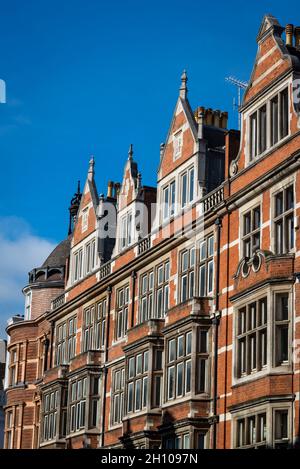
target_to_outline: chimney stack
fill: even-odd
[[[300,48],[300,26],[298,26],[294,28],[295,42],[295,46],[296,48]]]
[[[288,24],[287,26],[286,24],[286,45],[291,46],[293,46],[293,34],[294,26],[292,24]]]
[[[107,193],[107,197],[111,197],[109,198],[113,197],[113,188],[114,184],[113,181],[109,181],[108,184]]]

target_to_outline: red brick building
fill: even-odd
[[[159,448],[215,448],[286,447],[299,443],[299,400],[300,372],[298,356],[300,333],[300,237],[299,232],[300,198],[300,114],[297,89],[300,72],[300,28],[289,25],[284,29],[272,15],[263,19],[257,38],[258,50],[241,108],[241,133],[227,129],[227,113],[198,107],[193,111],[187,98],[187,76],[183,74],[178,98],[165,144],[161,145],[157,188],[144,186],[130,147],[121,183],[109,182],[106,197],[97,193],[94,176],[94,163],[91,159],[83,193],[76,192],[70,208],[70,233],[68,239],[59,245],[40,268],[34,269],[24,290],[26,301],[25,321],[14,317],[7,328],[9,356],[5,435],[5,448]]]

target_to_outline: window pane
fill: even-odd
[[[183,394],[183,363],[179,363],[177,366],[177,379],[176,392],[177,396],[182,396]]]
[[[183,347],[184,340],[184,336],[182,335],[178,337],[177,342],[177,358],[179,358],[183,356],[184,352],[184,345]]]
[[[189,202],[193,201],[194,197],[194,169],[191,169],[189,172]]]
[[[187,174],[185,173],[181,178],[181,183],[182,187],[181,192],[181,204],[183,208],[186,205],[187,201]]]
[[[186,393],[187,393],[191,391],[191,360],[187,360],[185,364],[186,369],[184,370],[186,371],[185,376],[185,389]]]
[[[172,399],[174,397],[174,393],[175,375],[175,368],[173,367],[169,367],[168,370],[168,391],[167,395],[168,399]]]

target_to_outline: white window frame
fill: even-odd
[[[180,129],[173,134],[173,159],[174,161],[181,157],[182,153],[183,143],[183,133],[182,129]]]

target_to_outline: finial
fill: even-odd
[[[184,70],[181,76],[181,83],[180,92],[180,96],[182,99],[186,99],[187,93],[188,92],[187,83],[188,80],[186,70]]]
[[[133,159],[133,144],[130,144],[128,154],[128,159],[131,160]]]
[[[89,163],[88,177],[90,181],[93,178],[94,174],[94,169],[95,163],[94,156],[91,156]]]
[[[78,180],[77,190],[77,194],[80,194],[80,180]]]

